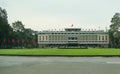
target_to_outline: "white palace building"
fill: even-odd
[[[65,28],[65,30],[63,31],[42,31],[38,33],[38,47],[108,47],[109,43],[109,37],[108,32],[107,32],[100,30],[88,30],[84,31],[80,29],[82,28]]]

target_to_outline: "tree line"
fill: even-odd
[[[25,28],[23,23],[20,21],[19,20],[12,23],[12,26],[10,26],[10,24],[8,22],[7,16],[7,12],[4,8],[3,10],[0,6],[0,48],[33,48],[37,47],[37,31],[35,31],[29,28]],[[120,13],[115,13],[112,18],[111,21],[111,23],[109,31],[108,30],[109,36],[109,47],[114,48],[120,48]]]
[[[120,48],[120,13],[115,13],[111,20],[111,23],[109,31],[110,44],[109,47]]]
[[[8,22],[7,16],[7,12],[4,8],[3,10],[0,6],[0,48],[33,48],[37,47],[37,32],[29,28],[25,28],[22,22],[18,20],[12,23],[12,26],[10,26],[10,24]]]

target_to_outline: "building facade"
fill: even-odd
[[[101,31],[100,30],[96,31],[83,31],[79,28],[65,28],[65,31],[43,31],[39,32],[38,37],[38,47],[108,47],[109,43],[109,36],[107,32]]]

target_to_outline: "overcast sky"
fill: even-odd
[[[105,27],[109,27],[111,19],[116,12],[120,12],[120,0],[0,0],[0,7],[1,7],[7,10],[8,15],[8,19],[10,24],[15,21],[18,20],[22,21],[26,28],[31,28],[38,31],[45,30],[57,29],[57,30],[66,28],[71,27],[71,24],[75,25],[73,27],[88,29],[99,29],[100,26],[100,29],[105,29]]]

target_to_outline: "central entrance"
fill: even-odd
[[[76,37],[68,37],[68,46],[75,47],[73,46],[78,46],[78,38]]]

